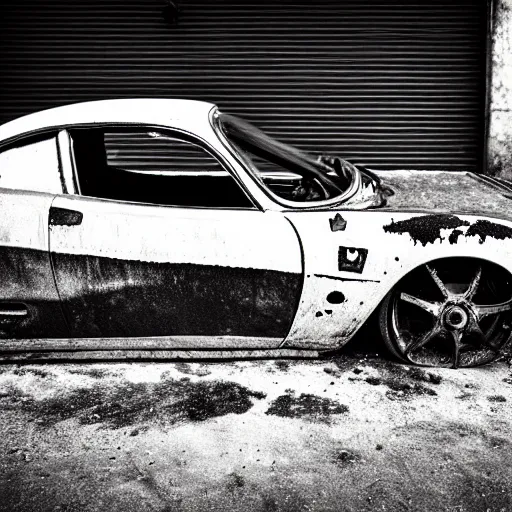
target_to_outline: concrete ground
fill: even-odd
[[[348,351],[331,359],[300,361],[254,361],[211,363],[143,363],[2,365],[0,369],[0,508],[4,511],[335,511],[512,511],[512,371],[505,361],[477,369],[425,370],[395,364],[367,352],[365,356]]]

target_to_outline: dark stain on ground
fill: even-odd
[[[386,395],[389,399],[411,398],[418,395],[429,395],[433,396],[437,395],[436,391],[424,384],[426,383],[439,385],[443,378],[437,374],[425,371],[419,368],[392,364],[393,363],[385,363],[384,366],[385,371],[382,380],[382,384],[386,385],[389,389]]]
[[[345,297],[343,293],[339,291],[334,291],[330,293],[329,293],[327,297],[327,301],[332,304],[340,304],[344,302],[345,301]]]
[[[336,465],[344,467],[348,466],[361,460],[361,456],[356,452],[352,450],[346,449],[339,449],[341,450],[336,450],[333,457],[333,461]]]
[[[487,397],[487,400],[491,402],[502,403],[506,402],[507,401],[506,398],[502,395],[491,395]]]
[[[491,222],[487,220],[478,220],[470,226],[466,232],[466,237],[475,236],[480,236],[479,244],[483,244],[488,236],[489,237],[500,240],[508,239],[512,238],[512,228]]]
[[[14,369],[12,373],[19,376],[24,375],[32,375],[44,378],[51,378],[53,373],[42,368],[26,367],[19,367]]]
[[[437,396],[436,391],[425,384],[431,384],[438,385],[443,381],[440,375],[417,368],[385,362],[384,363],[367,361],[366,363],[380,371],[378,376],[373,375],[364,377],[362,374],[360,378],[352,378],[348,380],[363,380],[369,384],[374,386],[383,385],[388,388],[386,395],[389,399],[395,400],[402,399],[408,399],[418,395],[426,395]],[[363,369],[357,367],[352,370],[357,375],[364,373]]]
[[[402,221],[396,222],[392,221],[391,224],[383,226],[384,231],[388,233],[394,233],[398,234],[409,233],[415,244],[419,241],[424,247],[429,243],[434,243],[437,239],[442,240],[440,233],[442,229],[455,229],[462,226],[469,226],[469,222],[461,220],[458,216],[447,214],[435,214],[415,217]]]
[[[276,367],[280,370],[285,372],[288,371],[288,370],[290,366],[290,362],[288,361],[276,361],[275,364]]]
[[[184,374],[191,375],[199,376],[200,377],[209,375],[212,372],[202,365],[198,368],[193,368],[190,364],[186,363],[181,363],[179,362],[174,364],[177,370]]]
[[[233,492],[237,489],[239,489],[245,486],[245,478],[241,475],[235,472],[233,472],[228,475],[228,478],[227,487],[229,491]]]
[[[282,395],[272,401],[266,413],[268,415],[273,415],[281,417],[298,418],[303,418],[325,422],[329,420],[330,416],[334,415],[347,413],[349,409],[347,406],[331,399],[311,394],[302,394],[298,397],[292,392],[288,390],[287,394]]]
[[[0,405],[7,408],[19,408],[39,419],[39,425],[49,426],[71,418],[76,418],[81,425],[100,424],[112,429],[120,428],[150,421],[165,424],[173,424],[184,421],[202,421],[231,413],[242,414],[248,411],[253,405],[251,398],[264,398],[265,394],[253,391],[236,383],[223,381],[193,382],[186,378],[179,380],[166,379],[154,384],[124,382],[115,386],[107,386],[96,384],[89,388],[76,389],[71,392],[42,400],[36,400],[31,397],[21,397],[12,395]]]
[[[315,315],[315,317],[322,317],[323,315],[323,313],[319,311],[317,311]]]
[[[115,372],[105,368],[90,368],[84,367],[82,368],[71,368],[67,369],[68,373],[82,375],[100,379],[108,376],[115,375]]]

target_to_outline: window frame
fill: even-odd
[[[186,131],[166,126],[149,124],[133,123],[100,123],[92,125],[85,125],[79,124],[67,127],[61,131],[66,132],[69,139],[69,150],[68,157],[73,173],[66,175],[62,174],[64,194],[82,197],[91,197],[82,195],[80,185],[75,158],[73,144],[73,130],[90,130],[107,131],[116,129],[122,131],[155,131],[184,143],[188,143],[198,147],[210,155],[235,182],[246,198],[250,206],[242,207],[220,207],[206,206],[174,205],[128,201],[97,197],[93,197],[93,199],[118,203],[157,206],[171,208],[202,209],[244,211],[261,210],[261,208],[243,182],[232,168],[228,160],[204,140]],[[61,153],[59,144],[59,157],[65,158],[65,147]],[[136,172],[127,170],[129,172]]]

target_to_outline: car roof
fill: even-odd
[[[184,99],[169,99],[135,98],[133,99],[121,99],[101,100],[78,103],[52,108],[27,115],[6,123],[0,126],[0,144],[23,136],[27,134],[56,129],[83,125],[128,124],[145,124],[174,127],[201,136],[211,132],[209,113],[216,105],[207,102]]]

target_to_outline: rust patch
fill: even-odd
[[[456,244],[458,241],[459,236],[463,235],[463,233],[461,230],[457,229],[456,229],[452,231],[453,232],[449,235],[449,239],[450,244]]]
[[[329,293],[327,297],[327,301],[332,304],[340,304],[346,301],[345,297],[343,293],[339,291],[334,291],[330,293]]]
[[[512,238],[512,228],[485,220],[478,220],[470,226],[467,231],[465,237],[474,236],[480,236],[479,244],[483,244],[488,236],[489,237],[500,240],[508,239]]]
[[[440,234],[442,229],[455,229],[464,226],[469,226],[469,222],[461,220],[458,216],[447,214],[435,214],[415,217],[402,221],[396,222],[392,221],[391,224],[383,226],[384,231],[388,233],[394,233],[398,234],[409,233],[415,244],[419,241],[424,247],[429,243],[434,243],[438,238],[441,242],[443,239]]]
[[[362,273],[368,254],[368,250],[364,248],[360,248],[346,247],[340,246],[338,252],[338,270],[343,271],[359,273]]]
[[[347,222],[338,212],[334,217],[333,219],[329,219],[329,221],[330,227],[332,232],[338,231],[342,231],[346,230]]]

